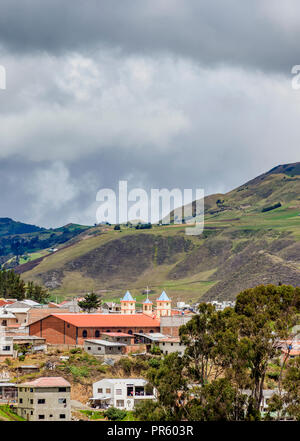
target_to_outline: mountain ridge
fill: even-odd
[[[284,283],[300,286],[300,162],[280,165],[234,189],[223,195],[210,195],[205,198],[205,231],[199,236],[185,236],[185,225],[154,226],[151,230],[139,230],[123,226],[120,231],[114,231],[113,226],[95,226],[78,236],[72,243],[66,242],[65,247],[53,254],[45,257],[29,270],[21,271],[25,280],[35,280],[49,288],[55,295],[66,297],[83,293],[92,290],[103,293],[109,298],[118,300],[123,290],[130,288],[136,297],[141,299],[143,288],[148,285],[154,290],[153,297],[164,287],[172,298],[189,301],[219,299],[232,299],[242,290],[263,283]]]

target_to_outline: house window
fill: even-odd
[[[98,388],[98,393],[101,394],[103,393],[103,389],[102,388]]]
[[[116,402],[116,406],[119,407],[124,407],[124,400],[117,400]]]
[[[65,414],[61,414],[59,415],[60,419],[65,419],[66,417],[66,415]]]
[[[41,420],[45,419],[45,415],[38,415],[38,419]]]
[[[30,388],[30,392],[33,392],[33,388]]]
[[[3,346],[3,351],[9,351],[10,350],[10,346]]]
[[[123,331],[119,330],[117,332],[119,333]]]
[[[139,333],[143,333],[143,330],[139,330]]]
[[[110,332],[110,330],[106,330],[106,332]]]
[[[116,395],[122,395],[122,389],[116,389]]]
[[[99,345],[98,350],[98,351],[102,351],[100,350],[102,349]]]
[[[95,333],[95,337],[98,338],[99,338],[100,334],[99,330],[96,330]]]
[[[21,403],[23,403],[23,399],[21,397],[19,400],[19,403],[23,404]]]
[[[38,399],[37,403],[40,404],[45,404],[45,399]]]
[[[33,415],[33,411],[31,411],[30,414]]]
[[[67,391],[66,387],[59,387],[58,390],[58,392],[66,392]]]
[[[30,404],[33,404],[33,399],[30,399]]]
[[[171,343],[171,346],[173,346],[173,343]]]
[[[58,401],[59,404],[66,404],[66,398],[59,398]]]
[[[128,334],[132,335],[132,333],[133,333],[131,329],[130,331],[129,329]]]
[[[88,347],[88,350],[91,350],[91,347]]]
[[[70,328],[70,324],[67,324],[67,328]]]
[[[111,389],[110,388],[106,388],[106,393],[110,393],[109,394],[111,393]]]
[[[87,337],[87,330],[83,330],[82,333],[82,337],[85,338]]]

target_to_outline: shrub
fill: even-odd
[[[70,373],[76,378],[79,377],[88,377],[90,373],[88,367],[84,366],[79,367],[73,365],[69,366],[69,368]]]
[[[70,352],[71,354],[82,353],[82,349],[80,347],[76,347],[71,349],[70,348]]]
[[[148,362],[149,366],[152,368],[159,368],[160,364],[160,360],[156,358],[151,358]]]
[[[110,421],[117,421],[123,420],[126,416],[126,411],[118,409],[114,407],[110,407],[104,414]]]

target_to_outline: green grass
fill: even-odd
[[[2,417],[6,420],[11,421],[27,421],[12,411],[8,405],[0,405],[0,417]]]

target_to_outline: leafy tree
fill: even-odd
[[[135,413],[136,417],[140,420],[155,421],[177,421],[182,419],[185,414],[185,407],[182,405],[186,397],[187,385],[187,378],[183,375],[184,365],[183,359],[176,353],[167,354],[158,367],[148,369],[147,373],[147,377],[151,385],[156,388],[158,401],[154,403],[148,404],[145,402],[137,407]]]
[[[261,402],[263,395],[263,387],[269,362],[279,354],[279,340],[288,338],[292,327],[297,321],[297,316],[300,310],[300,289],[284,285],[279,286],[271,285],[262,285],[255,288],[245,290],[237,296],[235,307],[235,311],[238,316],[239,322],[239,343],[237,348],[239,360],[243,361],[250,372],[252,395],[255,412],[259,412]]]
[[[245,420],[245,405],[247,400],[247,396],[242,394],[239,389],[233,386],[229,380],[225,378],[221,378],[213,381],[209,384],[199,387],[193,389],[194,398],[187,403],[187,411],[188,419],[192,421],[217,421],[221,420],[226,421],[230,421]]]
[[[27,286],[26,287],[26,298],[30,299],[42,304],[47,303],[47,300],[48,302],[50,296],[48,291],[39,285],[38,285],[33,282],[28,282]]]
[[[186,347],[184,359],[188,369],[189,374],[194,381],[205,386],[211,377],[216,379],[223,373],[224,369],[232,364],[235,353],[238,338],[237,327],[234,311],[229,308],[224,311],[216,311],[214,305],[203,303],[199,305],[198,314],[193,317],[187,324],[181,327],[179,332],[181,341]]]
[[[78,306],[85,311],[86,311],[89,313],[93,310],[95,310],[99,308],[101,304],[101,300],[100,299],[96,294],[92,292],[93,293],[88,293],[84,298],[83,300],[78,302]]]
[[[283,380],[283,390],[278,393],[273,395],[270,399],[268,403],[268,413],[265,419],[270,419],[270,413],[276,413],[277,415],[276,419],[278,420],[286,417],[296,419],[294,420],[300,421],[300,358],[299,356],[294,359],[289,361],[287,367],[285,376]]]
[[[21,276],[17,274],[12,270],[8,270],[2,269],[4,270],[0,270],[0,297],[7,298],[15,298],[18,300],[23,300],[25,297],[25,285],[24,281],[19,277]]]

